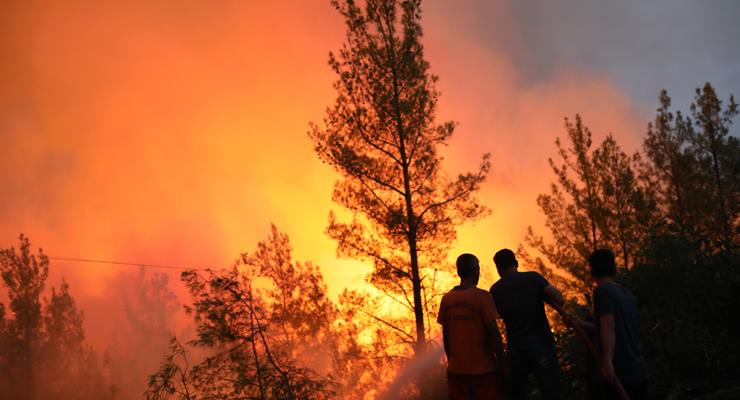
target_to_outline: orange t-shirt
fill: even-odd
[[[495,370],[494,356],[487,342],[486,328],[484,324],[496,320],[497,314],[493,297],[486,291],[475,287],[462,289],[455,288],[443,296],[437,320],[445,328],[448,344],[448,371],[461,374],[484,374]]]

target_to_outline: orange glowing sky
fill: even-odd
[[[11,2],[0,13],[0,188],[0,245],[13,246],[20,231],[52,256],[82,257],[191,266],[229,266],[242,251],[249,251],[268,234],[271,221],[291,236],[297,260],[310,260],[320,265],[333,296],[348,286],[361,284],[366,268],[355,261],[336,259],[334,244],[323,234],[329,211],[338,208],[330,200],[335,173],[316,158],[306,134],[309,121],[321,121],[325,107],[333,102],[333,75],[327,65],[327,54],[341,45],[344,25],[326,0],[270,2],[46,2]],[[540,227],[543,220],[536,207],[536,194],[546,191],[551,178],[546,158],[554,155],[554,137],[563,134],[563,117],[581,113],[598,138],[612,131],[627,150],[635,150],[652,108],[638,106],[608,72],[564,62],[555,62],[545,78],[529,81],[511,52],[481,36],[480,8],[474,2],[428,1],[424,16],[426,52],[434,73],[440,76],[440,118],[459,121],[459,129],[444,152],[449,171],[460,172],[476,167],[481,152],[493,153],[493,170],[480,196],[493,213],[484,220],[461,229],[455,251],[474,251],[489,268],[491,254],[500,247],[517,247],[528,224]],[[101,315],[94,306],[109,293],[119,274],[132,272],[122,267],[53,262],[51,284],[65,276],[89,319]],[[487,24],[506,27],[512,24],[510,5],[502,1],[486,5]]]

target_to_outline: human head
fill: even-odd
[[[493,259],[500,277],[504,271],[510,268],[514,268],[518,267],[518,262],[513,251],[509,249],[505,248],[500,250],[494,255]]]
[[[614,277],[616,274],[616,268],[615,257],[612,251],[608,249],[598,249],[591,254],[588,260],[591,270],[591,275],[595,278]]]
[[[477,284],[478,279],[480,274],[479,261],[475,255],[467,253],[463,253],[458,257],[456,261],[457,273],[461,280],[473,280]]]

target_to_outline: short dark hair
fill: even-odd
[[[504,270],[511,267],[518,267],[518,262],[513,251],[509,249],[505,248],[495,253],[493,259],[497,269],[499,273]]]
[[[595,250],[590,256],[588,260],[591,270],[591,275],[594,277],[607,277],[616,275],[616,266],[614,253],[609,249],[604,248]]]
[[[457,273],[459,277],[464,278],[473,277],[476,267],[479,267],[479,261],[475,255],[468,253],[463,253],[458,257],[456,261]]]

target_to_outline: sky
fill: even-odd
[[[362,286],[367,267],[356,261],[336,258],[334,243],[324,234],[329,210],[339,210],[330,197],[337,175],[316,157],[307,134],[309,121],[320,123],[335,94],[331,86],[335,77],[327,65],[328,52],[340,48],[345,26],[327,0],[272,2],[229,1],[3,2],[0,12],[0,247],[14,246],[21,231],[49,255],[184,266],[226,267],[268,235],[271,222],[291,237],[295,258],[320,265],[333,297],[345,288]],[[478,253],[484,268],[492,268],[491,256],[499,247],[517,248],[528,225],[543,232],[543,218],[536,207],[536,195],[546,192],[553,177],[546,160],[555,154],[554,138],[564,135],[563,118],[580,113],[598,140],[611,131],[627,151],[635,151],[656,106],[659,89],[667,88],[679,107],[687,110],[693,89],[710,80],[723,98],[740,93],[739,2],[731,0],[691,1],[496,0],[462,1],[433,0],[423,3],[424,45],[433,72],[440,77],[439,119],[459,122],[455,135],[442,151],[451,174],[475,169],[481,153],[492,152],[493,169],[479,196],[492,211],[489,217],[461,228],[453,251]],[[50,285],[64,278],[87,317],[88,337],[100,347],[116,328],[114,320],[127,293],[122,290],[137,272],[136,268],[52,260]],[[178,274],[169,273],[175,287]]]

